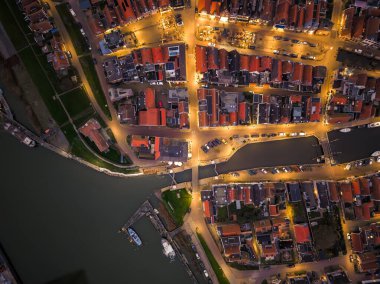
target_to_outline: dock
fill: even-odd
[[[189,267],[188,262],[185,256],[180,251],[179,247],[173,239],[176,234],[181,231],[181,228],[178,228],[171,232],[167,231],[164,225],[159,217],[155,212],[153,207],[149,200],[146,200],[121,228],[119,232],[121,232],[128,235],[128,228],[134,225],[140,219],[145,216],[149,219],[157,231],[159,232],[160,236],[167,239],[175,251],[176,255],[185,267],[187,272],[195,284],[197,281]]]

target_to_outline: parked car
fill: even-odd
[[[263,133],[262,132],[261,137],[267,137],[267,134],[265,133]]]
[[[251,138],[258,138],[259,136],[259,134],[251,134]]]
[[[296,44],[300,43],[300,41],[296,39],[292,39],[291,42]]]
[[[195,253],[196,258],[199,260],[200,260],[200,257],[198,253]]]
[[[293,58],[297,58],[298,56],[298,54],[293,53],[292,52],[289,56]]]
[[[368,126],[366,127],[371,128],[380,127],[380,122],[376,122],[368,124]]]
[[[317,45],[318,44],[308,42],[308,45],[311,47],[316,47]]]
[[[350,240],[351,238],[351,234],[349,233],[347,233],[347,239]]]
[[[284,41],[288,41],[291,40],[287,37],[283,37],[282,40]]]
[[[255,175],[258,173],[256,172],[258,171],[251,169],[247,171],[249,175]]]
[[[287,267],[291,268],[295,267],[295,264],[288,264]]]
[[[273,50],[273,54],[277,54],[275,55],[280,54],[280,51],[278,50]]]
[[[204,270],[203,272],[206,278],[210,277],[209,276],[207,270]]]
[[[207,147],[203,145],[202,147],[201,145],[201,149],[202,149],[204,153],[208,153],[208,151]]]
[[[97,59],[95,58],[93,58],[93,63],[96,64],[97,64]]]
[[[274,174],[280,173],[280,172],[277,168],[273,168],[272,170],[271,168],[271,173]]]
[[[255,50],[256,48],[256,46],[250,45],[248,48],[252,50]]]
[[[221,141],[223,144],[227,144],[228,143],[224,138],[222,139],[221,140]]]
[[[274,36],[274,39],[277,40],[281,40],[283,38],[280,36]]]
[[[279,135],[278,136],[282,137],[286,136],[286,133],[285,132],[281,132],[277,134]]]
[[[275,133],[270,133],[269,132],[268,137],[274,137],[278,135]]]
[[[292,132],[294,133],[290,133],[290,136],[294,137],[299,135],[298,134],[297,132]]]
[[[265,169],[261,169],[261,171],[263,174],[267,174],[269,172]]]

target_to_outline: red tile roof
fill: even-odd
[[[246,55],[241,54],[240,57],[240,70],[243,71],[248,71],[249,69],[249,57],[250,56]]]
[[[189,126],[189,114],[187,113],[181,113],[179,114],[180,122],[180,128],[187,127]]]
[[[252,200],[250,188],[249,186],[245,186],[247,187],[243,187],[244,191],[244,202],[247,206],[247,204],[251,204],[252,202]]]
[[[196,48],[196,72],[200,73],[204,73],[207,72],[207,66],[206,47],[197,45]]]
[[[240,102],[238,108],[238,112],[239,120],[244,121],[246,121],[247,112],[246,114],[247,107],[245,106],[247,106],[247,102]]]
[[[336,95],[332,96],[332,97],[330,102],[336,104],[340,105],[344,105],[348,103],[347,97],[345,96],[339,95]]]
[[[343,114],[339,113],[337,114],[330,114],[328,117],[328,123],[334,124],[335,123],[343,123],[348,122],[352,120],[352,115],[348,113],[347,114]]]
[[[94,119],[91,119],[84,124],[84,125],[79,128],[79,132],[86,137],[87,137],[93,142],[94,142],[100,152],[104,152],[108,150],[109,146],[106,140],[102,135],[99,130],[101,129],[101,127],[98,121]]]
[[[265,56],[260,58],[260,70],[258,71],[262,72],[267,70],[270,71],[272,70],[272,58],[267,56]]]
[[[224,49],[219,49],[219,65],[221,70],[229,70],[228,57],[228,52]]]
[[[260,62],[260,57],[255,55],[251,55],[250,57],[249,68],[249,72],[259,72]]]
[[[369,17],[367,20],[364,34],[366,38],[372,39],[370,38],[374,37],[376,41],[377,38],[378,40],[378,33],[380,26],[380,17]]]
[[[363,245],[360,233],[351,232],[351,241],[352,251],[355,253],[360,253],[364,251]]]
[[[290,9],[289,13],[289,17],[288,22],[290,26],[295,26],[297,22],[298,9],[298,5],[296,4],[294,4]]]
[[[339,197],[337,189],[336,184],[335,182],[330,182],[328,183],[329,189],[330,201],[334,202],[338,202],[339,201]]]
[[[239,225],[237,224],[229,224],[227,225],[222,225],[221,228],[221,233],[223,237],[232,236],[236,236],[241,234],[241,230]]]
[[[310,120],[312,122],[320,121],[321,111],[321,105],[320,101],[318,102],[316,102],[312,101],[311,109]]]
[[[347,203],[352,203],[353,201],[353,194],[352,190],[351,185],[350,183],[340,183],[340,188],[342,196],[342,200]]]
[[[132,135],[131,144],[132,147],[144,147],[149,148],[149,141],[148,136]]]
[[[290,5],[291,4],[289,0],[278,0],[276,8],[276,11],[274,19],[274,23],[277,24],[286,24],[288,20],[289,11]]]
[[[219,15],[220,13],[221,1],[212,1],[211,4],[210,11],[210,15]]]
[[[359,178],[361,194],[364,195],[370,195],[369,180],[366,178]]]
[[[203,12],[209,14],[210,12],[210,5],[211,0],[198,0],[198,12],[201,13]]]
[[[279,207],[278,204],[273,205],[272,203],[270,206],[269,204],[269,212],[270,216],[278,216],[280,215],[279,211]]]
[[[205,217],[210,218],[212,217],[212,213],[211,208],[212,205],[210,201],[208,200],[204,201],[203,202],[203,210]]]
[[[305,14],[305,9],[304,7],[300,7],[299,13],[298,15],[297,28],[298,30],[302,30],[303,29]]]
[[[151,88],[146,88],[144,92],[145,96],[145,104],[147,109],[151,109],[156,107],[155,98],[155,90]]]
[[[359,118],[362,119],[366,119],[371,117],[372,115],[373,117],[373,107],[372,103],[364,105],[363,104]]]
[[[380,201],[380,177],[376,176],[372,176],[371,180],[372,182],[372,194],[371,192],[372,199],[374,199],[376,201]]]
[[[237,112],[232,112],[229,114],[230,120],[230,125],[237,125]]]
[[[361,16],[354,17],[352,33],[352,37],[355,38],[359,38],[362,36],[364,28],[365,19],[365,15],[359,15]]]
[[[306,3],[304,25],[309,24],[310,24],[313,18],[314,6],[314,1],[307,1]]]
[[[158,4],[160,8],[165,8],[169,6],[170,5],[170,1],[168,0],[158,0]]]
[[[165,108],[161,108],[160,110],[161,120],[161,124],[162,126],[166,126],[166,110]]]
[[[229,125],[229,120],[228,122],[229,117],[227,113],[221,113],[219,117],[219,123],[221,126],[225,126]]]
[[[297,243],[304,243],[311,242],[311,237],[309,228],[307,224],[306,223],[304,224],[295,224],[294,227],[295,238]]]
[[[153,63],[157,64],[164,63],[165,63],[164,58],[163,60],[163,55],[162,48],[160,47],[154,47],[150,50],[152,51]]]
[[[117,0],[118,3],[121,11],[126,21],[129,22],[135,19],[136,19],[136,17],[133,10],[131,1],[129,0]]]
[[[354,196],[355,195],[360,195],[361,191],[360,190],[359,181],[357,178],[356,180],[352,180],[351,183]]]
[[[294,66],[293,64],[294,68],[292,79],[293,82],[302,82],[303,70],[304,65],[302,63],[296,62],[295,61]]]
[[[199,122],[199,127],[204,127],[209,126],[209,123],[207,114],[204,110],[203,112],[199,112],[198,114]]]
[[[302,79],[303,85],[307,86],[311,86],[312,84],[312,75],[313,67],[310,65],[304,65],[303,74],[303,81]]]
[[[141,111],[138,113],[139,119],[139,125],[146,126],[158,126],[161,124],[160,117],[161,119],[160,113],[160,109],[156,108],[151,108],[153,109],[149,109],[146,111]]]
[[[284,74],[292,73],[293,71],[293,63],[290,61],[282,61],[282,65],[283,73]]]
[[[153,63],[152,49],[150,48],[144,48],[140,49],[141,52],[142,62],[144,65]]]

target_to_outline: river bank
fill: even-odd
[[[180,262],[169,263],[161,251],[160,238],[147,220],[136,223],[136,228],[143,237],[144,247],[140,250],[135,249],[118,231],[120,227],[141,203],[154,194],[154,190],[170,185],[172,179],[162,176],[141,176],[128,179],[104,175],[57,155],[41,147],[31,150],[8,135],[0,133],[0,153],[3,162],[0,166],[1,182],[0,216],[4,216],[1,220],[0,240],[21,279],[25,283],[43,283],[83,269],[87,283],[191,283]]]

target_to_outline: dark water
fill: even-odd
[[[144,241],[144,248],[135,249],[118,231],[120,227],[143,201],[152,194],[153,190],[171,183],[168,178],[147,176],[129,179],[113,178],[96,172],[75,162],[61,157],[42,148],[29,149],[8,135],[0,132],[0,240],[21,279],[25,283],[42,283],[79,271],[84,272],[85,283],[191,283],[181,263],[169,263],[161,252],[160,237],[148,220],[144,219],[134,226]]]

